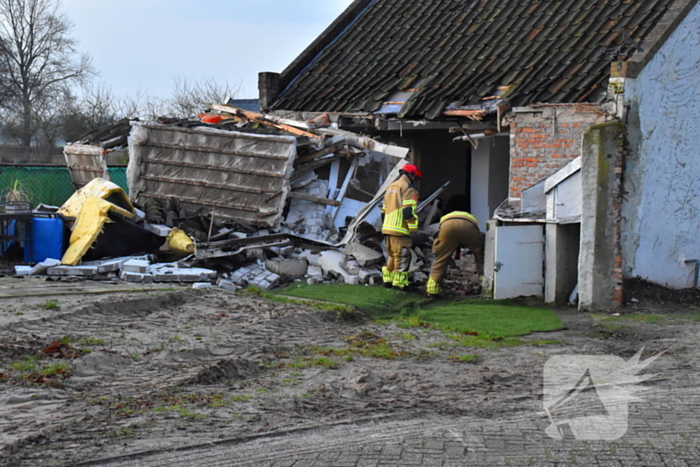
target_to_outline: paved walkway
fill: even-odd
[[[560,466],[564,465],[619,466],[700,466],[700,390],[688,387],[677,389],[653,388],[643,393],[645,401],[630,403],[628,431],[624,437],[613,442],[591,441],[578,441],[571,436],[559,441],[549,438],[544,430],[549,424],[548,419],[530,412],[493,420],[432,417],[393,421],[378,421],[355,425],[341,425],[246,440],[231,440],[205,446],[83,464],[114,467],[207,466],[274,466],[317,467],[426,466]]]

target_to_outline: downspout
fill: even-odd
[[[688,260],[685,260],[685,264],[695,264],[694,283],[694,288],[698,287],[699,276],[700,270],[700,260],[698,259],[692,259]]]

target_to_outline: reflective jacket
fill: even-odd
[[[402,177],[388,187],[384,197],[384,203],[382,207],[382,211],[384,218],[382,229],[382,233],[386,235],[408,235],[413,231],[418,230],[418,217],[416,211],[417,205],[418,193],[406,179]],[[404,216],[404,210],[410,211],[412,217]]]
[[[474,216],[467,212],[463,211],[454,211],[444,216],[440,220],[441,225],[444,221],[452,219],[462,219],[470,221],[478,227],[478,220]]]

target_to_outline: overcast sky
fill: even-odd
[[[221,82],[227,81],[233,87],[241,86],[239,97],[257,97],[257,73],[261,71],[280,72],[300,53],[350,4],[352,0],[84,0],[61,0],[64,11],[74,24],[74,34],[80,41],[79,49],[92,57],[94,67],[101,75],[96,79],[109,85],[116,95],[134,94],[140,89],[144,94],[163,95],[172,87],[172,79],[177,76],[192,79],[212,77]]]

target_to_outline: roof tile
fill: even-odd
[[[323,50],[296,76],[286,77],[288,85],[273,108],[309,111],[375,111],[387,97],[398,91],[418,87],[403,107],[399,116],[438,116],[446,104],[454,102],[466,105],[480,104],[483,97],[493,96],[499,86],[511,85],[506,98],[514,105],[526,105],[537,101],[558,102],[574,102],[599,96],[601,86],[609,75],[609,57],[599,55],[600,48],[620,44],[623,29],[635,38],[644,38],[675,0],[374,0],[355,18],[355,22]]]

